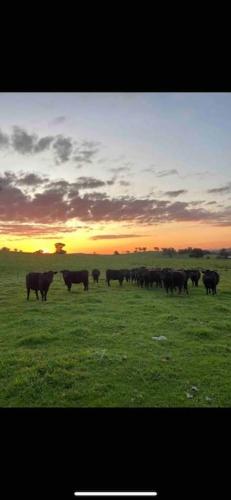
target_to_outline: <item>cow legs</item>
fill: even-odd
[[[37,300],[39,300],[38,291],[39,290],[35,290]]]
[[[30,288],[27,288],[27,300],[29,300],[30,290]]]

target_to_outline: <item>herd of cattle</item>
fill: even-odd
[[[197,287],[202,274],[202,280],[207,294],[216,294],[216,288],[220,278],[216,271],[191,269],[189,270],[181,269],[177,270],[170,268],[159,268],[151,269],[143,266],[138,268],[114,270],[110,269],[106,270],[106,281],[109,287],[111,280],[118,280],[121,287],[124,280],[134,283],[139,287],[153,287],[154,282],[157,287],[165,289],[167,293],[176,291],[180,294],[183,291],[188,294],[188,281],[190,278],[193,286]],[[42,273],[34,272],[26,274],[27,301],[29,300],[30,290],[34,290],[36,294],[36,298],[39,299],[38,293],[40,290],[42,301],[46,301],[49,287],[53,280],[53,276],[58,272],[51,271]],[[70,293],[72,284],[78,283],[82,283],[86,292],[88,290],[89,280],[89,272],[85,270],[81,271],[76,271],[62,270],[61,272],[65,284]],[[94,269],[91,274],[94,282],[99,283],[100,270]]]

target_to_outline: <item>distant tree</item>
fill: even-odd
[[[230,253],[227,249],[223,248],[222,248],[218,254],[219,258],[224,258],[224,259],[228,258],[228,257]]]
[[[2,252],[7,252],[5,253],[10,252],[10,249],[7,247],[2,247],[0,250]]]
[[[154,247],[155,252],[156,251],[159,251],[159,247]]]
[[[144,253],[146,251],[147,247],[144,247],[142,249]]]
[[[114,251],[114,255],[119,255],[119,253],[116,249],[116,251]]]
[[[193,247],[186,247],[188,248],[180,249],[179,248],[178,253],[181,254],[190,254],[193,249],[191,248]]]
[[[14,252],[18,252],[18,249],[16,248],[15,247]]]
[[[126,253],[129,254],[130,252],[131,251],[127,250]]]
[[[200,248],[193,248],[190,253],[189,256],[189,257],[200,258],[204,256],[205,255],[204,251]]]
[[[55,254],[66,254],[66,251],[64,250],[63,249],[65,245],[64,243],[55,243],[55,247],[56,249]]]
[[[45,252],[41,249],[38,250],[33,253],[37,255],[41,255]]]
[[[164,255],[168,256],[169,257],[173,257],[174,254],[176,254],[176,250],[174,248],[170,247],[171,248],[163,248],[161,249]]]

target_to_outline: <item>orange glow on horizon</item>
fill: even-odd
[[[180,223],[163,224],[156,226],[133,226],[130,232],[138,236],[129,238],[128,233],[123,226],[112,224],[107,224],[103,231],[98,228],[92,228],[91,232],[82,232],[69,233],[56,239],[40,238],[37,239],[32,236],[16,239],[11,236],[0,239],[0,247],[6,246],[12,250],[17,249],[27,252],[34,252],[42,248],[45,253],[54,253],[55,249],[54,245],[58,241],[65,243],[65,249],[67,253],[103,253],[113,254],[115,250],[122,252],[128,251],[133,252],[135,248],[146,247],[147,252],[157,247],[161,248],[166,247],[173,247],[177,249],[189,247],[197,247],[211,249],[215,249],[231,247],[230,227],[216,227],[204,224],[189,224],[184,222]],[[114,235],[121,235],[126,234],[125,238],[118,238],[104,239],[103,236]],[[102,239],[90,239],[97,235],[102,236]]]

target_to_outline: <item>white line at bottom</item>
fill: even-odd
[[[151,497],[153,496],[157,496],[157,492],[153,491],[145,492],[127,492],[129,491],[123,492],[104,492],[88,492],[84,491],[86,492],[75,492],[74,495],[77,496],[113,496],[117,497],[122,496],[139,496],[139,497],[143,496],[147,496]]]

